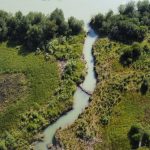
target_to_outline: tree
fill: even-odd
[[[47,41],[55,37],[58,29],[58,27],[55,23],[55,22],[50,20],[46,20],[42,27],[43,27],[43,32],[44,36],[43,34],[45,40]]]
[[[0,142],[0,150],[7,150],[7,148],[5,144],[5,142],[6,141],[2,140]]]
[[[149,0],[144,0],[142,1],[138,1],[137,5],[138,11],[142,14],[146,12],[150,12],[150,4]]]
[[[32,12],[28,13],[28,15],[26,17],[27,20],[30,25],[37,25],[38,23],[38,25],[43,23],[45,19],[46,19],[44,14],[37,12]]]
[[[58,26],[57,30],[57,34],[60,35],[66,35],[68,32],[68,23],[66,22],[65,21],[64,15],[62,10],[57,8],[58,9],[56,9],[52,12],[50,16],[50,20],[54,21],[56,24],[56,26]]]
[[[107,21],[109,19],[113,16],[114,12],[111,10],[109,10],[106,15],[105,17]]]
[[[120,63],[124,66],[128,66],[137,60],[138,60],[141,54],[142,49],[139,44],[136,44],[136,43],[130,47],[125,48],[123,51],[124,51],[122,55],[120,57]]]
[[[123,15],[125,10],[125,5],[120,5],[118,8],[119,13]]]
[[[0,41],[2,41],[6,39],[7,38],[7,34],[8,30],[7,25],[4,19],[2,18],[0,18]]]
[[[27,30],[28,30],[29,25],[26,19],[20,11],[16,13],[15,16],[9,17],[8,22],[7,20],[8,32],[8,39],[14,42],[20,42],[20,43],[24,42]]]
[[[137,149],[138,148],[140,143],[142,139],[143,134],[142,127],[138,124],[134,125],[132,125],[129,132],[128,133],[128,137],[130,141],[130,143],[132,147],[132,149]]]
[[[31,50],[37,49],[36,48],[41,46],[43,41],[43,31],[41,27],[37,25],[32,25],[34,26],[30,26],[28,32],[27,30],[26,43],[27,48],[29,48]]]
[[[135,2],[134,1],[130,1],[130,2],[126,4],[125,9],[123,13],[125,15],[130,16],[128,17],[133,17],[135,14]]]
[[[52,12],[50,16],[50,20],[51,20],[55,21],[57,25],[61,25],[65,20],[64,15],[62,10],[57,8],[58,9],[56,9]]]
[[[141,86],[140,90],[142,95],[145,95],[147,93],[148,89],[148,81],[146,80],[144,80]]]
[[[14,14],[16,15],[9,14],[4,11],[0,11],[0,41],[7,39],[9,41],[24,45],[29,49],[36,50],[37,46],[38,47],[46,49],[46,46],[49,41],[50,40],[56,37],[66,36],[78,34],[83,31],[83,26],[82,21],[75,19],[77,18],[71,17],[66,23],[63,12],[61,9],[55,9],[51,14],[50,16],[45,16],[44,14],[35,12],[31,12],[29,13],[25,16],[19,11]]]
[[[73,17],[70,17],[68,20],[69,29],[71,34],[74,35],[76,35],[80,33],[81,31],[82,33],[83,27],[83,21],[77,19]]]
[[[128,44],[128,42],[132,43],[134,41],[142,41],[144,38],[147,31],[147,27],[142,26],[138,26],[137,23],[131,22],[134,20],[130,21],[132,20],[121,20],[119,21],[115,24],[112,26],[112,30],[110,32],[109,37],[112,39],[118,40],[123,42],[127,42]]]
[[[90,24],[93,29],[94,27],[94,29],[98,34],[102,34],[100,32],[101,27],[102,29],[103,22],[105,18],[104,17],[101,13],[97,14],[96,16],[92,18]]]
[[[107,36],[112,39],[130,44],[134,42],[135,41],[142,41],[146,35],[147,31],[150,29],[149,24],[150,26],[150,10],[149,12],[150,7],[149,2],[146,0],[144,1],[146,2],[139,2],[138,7],[140,8],[137,10],[135,3],[132,1],[128,3],[125,5],[120,5],[119,9],[118,7],[119,14],[115,15],[114,15],[112,11],[109,11],[104,17],[104,15],[99,13],[94,17],[91,19],[90,24],[93,29],[101,36]],[[142,10],[144,13],[141,14],[138,12]]]

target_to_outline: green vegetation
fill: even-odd
[[[137,149],[139,147],[144,147],[142,146],[149,147],[150,147],[150,132],[148,131],[144,131],[142,127],[139,125],[132,125],[130,131],[128,133],[128,137],[130,141],[130,143],[132,147],[132,149]]]
[[[70,17],[66,22],[62,10],[58,9],[56,9],[49,15],[45,16],[45,15],[41,13],[31,12],[25,16],[20,12],[16,12],[15,16],[11,14],[1,10],[0,13],[0,41],[3,41],[8,40],[11,42],[15,42],[23,45],[29,49],[30,50],[34,51],[38,47],[43,49],[46,50],[46,46],[49,41],[55,37],[68,36],[72,35],[76,35],[83,31],[83,22],[73,17]]]
[[[114,11],[109,11],[106,15],[100,14],[99,14],[92,18],[90,24],[97,33],[101,36],[107,36],[111,39],[127,43],[131,43],[135,41],[141,41],[144,39],[145,35],[147,32],[150,25],[150,5],[149,0],[145,0],[143,1],[139,1],[136,6],[135,2],[132,1],[125,5],[121,5],[119,8],[119,14],[114,15],[113,12]]]
[[[38,133],[49,124],[52,123],[65,112],[72,109],[73,95],[76,89],[76,85],[83,81],[85,74],[85,66],[82,59],[82,53],[85,34],[82,27],[83,26],[82,22],[72,17],[66,22],[64,19],[63,12],[57,8],[51,15],[47,16],[40,13],[34,13],[32,12],[25,16],[23,16],[21,12],[17,12],[15,15],[9,14],[3,11],[0,11],[0,40],[2,41],[0,45],[0,142],[0,150],[15,149],[22,150],[29,149],[31,143],[35,140],[39,140]]]
[[[150,36],[149,31],[145,34],[144,34],[142,39],[138,42],[137,38],[128,38],[129,35],[122,34],[121,31],[118,35],[119,38],[114,39],[110,38],[109,31],[106,35],[107,37],[99,38],[96,42],[93,47],[93,52],[95,59],[95,68],[97,75],[97,86],[93,95],[92,95],[90,104],[83,114],[81,114],[74,124],[67,128],[63,130],[59,130],[57,133],[57,137],[60,142],[61,146],[65,149],[76,149],[80,150],[87,149],[104,150],[108,149],[113,150],[130,150],[131,148],[138,149],[149,149],[150,147],[149,143],[150,119],[149,115],[150,111],[150,64]],[[122,21],[127,21],[130,17],[133,22],[132,13],[136,13],[140,10],[141,12],[138,14],[141,16],[140,20],[144,19],[146,16],[148,17],[150,13],[148,11],[150,6],[148,1],[138,2],[138,10],[134,10],[130,5],[134,3],[132,3],[120,7],[120,12],[122,7],[125,9],[122,14],[114,15],[113,21],[116,16],[122,17]],[[102,15],[98,15],[94,18],[101,23]],[[103,30],[104,29],[97,23],[98,28],[94,29],[98,32],[98,29]],[[106,16],[106,18],[113,15],[110,11]],[[149,27],[149,25],[143,24],[147,30]],[[145,14],[142,7],[147,8]],[[139,24],[135,22],[136,25],[140,27],[141,23]],[[127,42],[122,41],[121,36]],[[107,28],[111,30],[111,27]],[[96,24],[96,21],[93,22]],[[130,13],[128,12],[130,9]],[[98,33],[102,33],[101,31]]]
[[[128,138],[128,134],[130,130],[133,125],[138,123],[142,125],[142,133],[148,134],[150,129],[149,127],[150,119],[149,115],[150,99],[150,92],[149,88],[150,78],[150,67],[149,65],[150,57],[149,53],[145,53],[144,48],[146,45],[150,48],[149,38],[145,39],[142,43],[139,43],[141,50],[141,54],[137,60],[132,62],[129,66],[125,66],[120,63],[120,58],[124,52],[124,49],[132,49],[134,46],[134,44],[130,46],[126,45],[116,42],[111,41],[105,38],[102,38],[97,41],[94,46],[94,55],[96,59],[96,70],[98,79],[98,83],[95,91],[91,99],[90,105],[74,124],[66,129],[58,131],[57,136],[60,140],[63,147],[73,149],[74,147],[77,149],[87,149],[91,147],[98,150],[101,149],[106,149],[126,150],[131,148],[132,144]],[[143,144],[146,142],[142,142],[140,146],[150,146],[147,144]],[[85,138],[86,136],[91,138]],[[143,91],[145,91],[143,95]]]

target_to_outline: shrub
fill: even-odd
[[[144,80],[141,86],[140,90],[142,95],[145,95],[147,93],[148,89],[148,81],[146,80]]]
[[[7,148],[5,144],[5,142],[6,141],[2,140],[0,142],[0,150],[7,150]]]
[[[75,19],[77,18],[72,17],[71,16],[68,20],[69,29],[71,34],[74,35],[76,35],[80,33],[83,29],[83,22],[80,20]]]
[[[16,143],[16,139],[8,132],[6,132],[5,135],[5,145],[6,145],[8,149],[15,149],[17,145]]]
[[[139,146],[139,142],[141,141],[143,132],[141,126],[137,124],[136,125],[132,125],[129,132],[128,133],[128,137],[130,141],[130,143],[132,147],[132,149],[137,149]]]
[[[138,60],[141,54],[142,49],[139,44],[134,44],[133,46],[125,48],[123,51],[124,51],[122,55],[120,57],[120,63],[124,66],[128,66],[137,60]]]
[[[105,126],[106,125],[108,125],[108,120],[109,120],[108,116],[104,115],[105,116],[102,116],[100,120],[101,124]]]

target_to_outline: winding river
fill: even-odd
[[[66,114],[61,117],[54,123],[44,130],[43,135],[44,133],[44,137],[43,141],[36,144],[36,150],[44,150],[48,149],[46,148],[48,144],[53,143],[54,136],[57,129],[62,128],[64,128],[73,123],[83,111],[88,105],[90,96],[83,91],[78,87],[74,95],[74,102],[73,109]],[[94,60],[92,54],[92,46],[95,41],[97,37],[97,36],[93,30],[89,28],[89,31],[85,41],[84,46],[83,52],[87,67],[87,74],[84,81],[81,86],[82,86],[82,88],[91,93],[94,91],[96,84],[96,80],[94,70]]]
[[[42,12],[46,14],[51,13],[54,9],[58,8],[62,9],[66,18],[70,17],[71,16],[75,16],[76,18],[84,20],[85,24],[85,30],[89,32],[85,40],[83,52],[87,67],[87,74],[83,83],[82,86],[85,90],[89,91],[92,93],[94,91],[96,84],[96,79],[94,73],[94,62],[92,54],[92,46],[95,41],[97,37],[97,36],[91,28],[87,25],[91,17],[99,12],[104,13],[111,9],[116,12],[117,11],[117,7],[121,4],[126,3],[131,0],[18,0],[0,0],[0,9],[2,9],[13,13],[20,10],[21,11],[25,14],[26,14],[30,11],[38,11]],[[44,133],[45,138],[44,136],[43,142],[40,142],[35,145],[35,149],[38,150],[46,150],[47,148],[47,144],[52,143],[53,143],[53,141],[56,130],[60,128],[64,128],[73,123],[89,104],[89,98],[90,96],[88,95],[79,88],[78,87],[74,95],[74,102],[73,109],[61,117],[54,123],[45,129],[43,133]]]

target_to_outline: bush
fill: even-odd
[[[135,44],[130,47],[125,48],[123,51],[124,51],[122,55],[120,57],[120,63],[124,66],[128,66],[137,60],[138,60],[141,54],[142,49],[143,50],[140,46],[139,44]]]
[[[0,142],[0,150],[7,150],[7,148],[5,144],[5,142],[6,141],[2,140]]]
[[[72,17],[71,16],[68,20],[69,29],[71,34],[74,35],[76,35],[80,33],[83,29],[83,22],[79,20],[75,19],[77,18]]]
[[[78,127],[76,132],[76,136],[81,139],[83,140],[87,140],[86,141],[91,139],[92,138],[88,130],[87,126],[85,122],[81,122]]]
[[[140,90],[142,95],[145,95],[147,93],[148,89],[148,81],[146,80],[144,80],[141,86]]]
[[[132,147],[132,149],[137,149],[139,146],[139,142],[141,141],[143,132],[141,126],[137,124],[136,125],[132,125],[130,131],[128,133],[128,137],[130,141],[130,143]]]
[[[105,115],[101,117],[100,121],[102,125],[108,125],[108,120],[109,120],[108,116]]]

